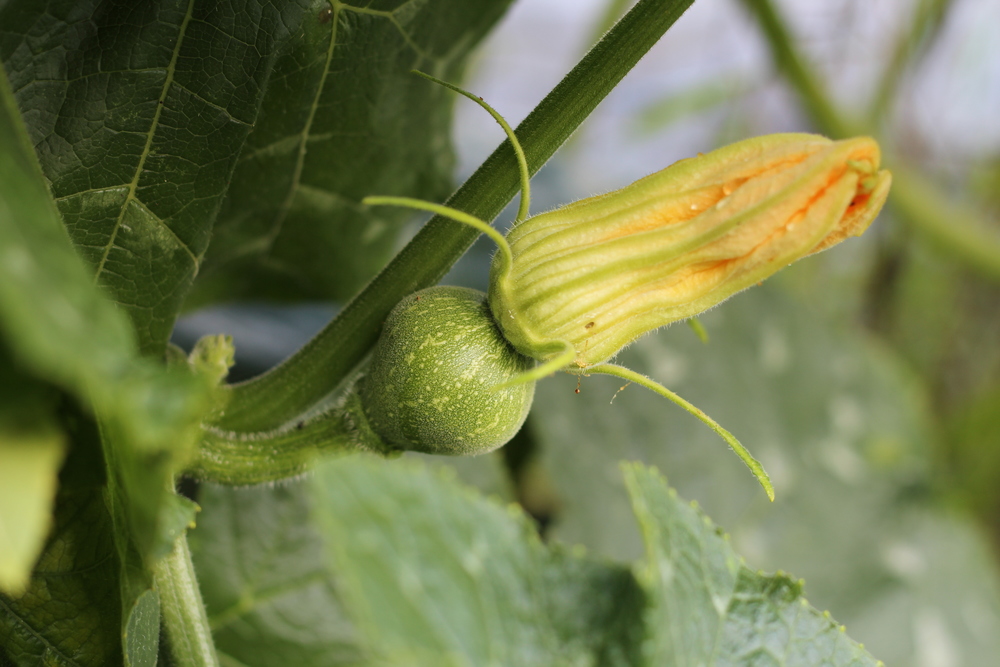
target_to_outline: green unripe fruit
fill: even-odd
[[[373,429],[391,446],[434,454],[468,455],[488,452],[507,443],[523,425],[535,394],[533,381],[493,391],[495,387],[514,378],[533,367],[535,361],[516,352],[503,337],[492,318],[484,293],[465,288],[441,286],[425,289],[402,300],[388,316],[360,390],[364,411]]]

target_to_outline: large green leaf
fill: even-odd
[[[307,486],[300,480],[274,487],[229,488],[212,484],[201,485],[198,498],[203,507],[189,541],[217,647],[223,660],[254,667],[294,665],[365,665],[354,627],[343,609],[334,576],[323,549],[321,536],[310,520],[311,504]],[[430,464],[448,466],[456,463],[460,474],[496,494],[507,493],[499,456],[445,458],[416,454],[407,456]]]
[[[627,665],[766,664],[808,667],[819,665],[875,665],[875,661],[845,635],[831,619],[808,606],[801,597],[801,584],[783,578],[751,573],[707,519],[675,496],[657,475],[639,466],[626,469],[626,477],[646,540],[649,559],[641,569],[645,591],[626,567],[585,557],[582,551],[543,546],[523,513],[487,500],[456,484],[451,477],[405,461],[389,464],[367,458],[333,460],[319,468],[315,480],[316,514],[344,592],[345,606],[356,620],[368,657],[378,664],[419,665]]]
[[[366,3],[358,8],[339,2],[308,0],[279,4],[255,0],[224,8],[212,2],[165,0],[137,4],[121,0],[57,1],[10,0],[0,7],[0,54],[66,226],[94,274],[131,317],[144,353],[161,352],[204,256],[221,206],[223,213],[211,254],[220,269],[208,282],[205,299],[241,295],[295,297],[347,297],[383,263],[403,214],[384,214],[377,221],[357,211],[356,199],[372,192],[438,197],[446,193],[451,160],[446,147],[450,102],[445,93],[406,74],[417,65],[453,77],[469,49],[503,11],[510,0]]]
[[[0,12],[5,31],[0,51],[43,168],[70,235],[90,265],[88,272],[107,288],[119,306],[130,314],[143,351],[157,353],[166,344],[174,319],[207,246],[213,220],[233,166],[256,115],[256,98],[267,74],[261,66],[269,54],[269,41],[254,22],[232,21],[232,16],[186,0],[140,3],[93,0],[86,2],[7,2]]]
[[[0,279],[0,330],[23,369],[76,395],[83,404],[91,405],[103,424],[111,483],[125,492],[123,516],[136,534],[142,553],[152,548],[160,503],[166,487],[171,459],[183,456],[185,446],[190,446],[202,412],[207,407],[202,382],[182,371],[170,372],[138,357],[133,335],[122,315],[97,286],[67,236],[28,141],[5,76],[0,71]]]
[[[355,643],[355,631],[342,609],[338,593],[324,555],[321,538],[309,520],[311,502],[301,481],[279,486],[236,489],[207,484],[200,488],[199,500],[203,507],[196,529],[190,534],[190,544],[218,651],[223,657],[251,667],[318,666],[361,665],[360,652]]]
[[[94,390],[96,403],[114,404],[115,383],[129,372],[135,345],[127,324],[99,291],[71,245],[50,197],[27,138],[6,78],[0,70],[0,331],[24,368],[83,396]]]
[[[646,661],[652,665],[770,665],[786,667],[875,666],[876,661],[846,635],[831,618],[809,607],[802,596],[802,584],[783,575],[769,576],[747,569],[726,539],[696,507],[683,502],[656,472],[637,464],[624,465],[626,484],[645,543],[647,555],[645,578],[652,602],[646,619],[651,636],[644,648]]]
[[[928,468],[926,411],[911,377],[901,371],[883,351],[847,332],[835,330],[806,308],[767,286],[747,291],[703,317],[711,339],[705,346],[684,326],[650,335],[620,355],[619,362],[660,380],[717,419],[758,456],[775,481],[776,501],[770,504],[748,472],[717,437],[694,418],[640,388],[628,386],[609,402],[623,383],[609,378],[583,378],[578,396],[575,377],[558,377],[539,384],[530,425],[542,445],[541,462],[553,483],[560,510],[552,530],[555,537],[617,558],[634,558],[643,545],[632,521],[628,497],[617,476],[618,461],[628,458],[657,464],[686,497],[696,498],[717,521],[731,532],[735,548],[756,567],[793,572],[809,581],[810,599],[846,622],[853,635],[889,664],[909,664],[939,653],[955,657],[955,664],[987,664],[1000,649],[1000,581],[982,537],[967,520],[943,515],[926,502]],[[965,622],[971,608],[979,626]],[[931,635],[920,629],[933,624]]]
[[[417,68],[451,80],[458,78],[469,51],[501,15],[511,0],[435,0],[431,2],[385,0],[378,2],[313,2],[297,20],[302,26],[279,45],[254,127],[234,172],[207,259],[202,294],[249,297],[347,299],[385,263],[408,211],[396,209],[371,210],[357,203],[369,194],[398,194],[441,200],[449,193],[453,161],[448,142],[451,114],[451,93],[408,73]]]
[[[379,664],[408,665],[623,665],[636,664],[642,632],[640,618],[644,597],[627,568],[596,562],[542,545],[526,517],[517,509],[507,509],[455,484],[448,476],[405,461],[388,464],[371,459],[355,458],[331,461],[318,469],[314,483],[315,511],[343,591],[347,608],[356,621],[368,656]]]

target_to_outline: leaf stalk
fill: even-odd
[[[205,608],[196,578],[186,535],[182,534],[175,542],[172,552],[158,561],[153,568],[156,587],[160,597],[161,613],[175,664],[179,667],[218,667],[219,665]]]

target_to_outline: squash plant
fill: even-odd
[[[658,472],[635,463],[620,470],[647,555],[636,563],[608,561],[559,544],[544,544],[522,511],[500,505],[419,464],[345,452],[363,447],[390,454],[358,419],[351,386],[395,304],[436,283],[479,234],[473,227],[435,216],[393,259],[388,258],[407,213],[360,204],[370,194],[443,200],[449,192],[450,93],[409,74],[415,67],[455,81],[473,47],[503,13],[510,0],[301,0],[239,3],[5,0],[0,5],[0,423],[0,665],[497,665],[878,664],[830,618],[804,601],[801,582],[783,574],[767,575],[749,568],[700,510],[679,500]],[[181,309],[240,299],[335,299],[348,304],[313,341],[272,371],[242,384],[224,384],[233,349],[224,335],[203,339],[188,356],[168,343]],[[578,64],[517,129],[528,170],[534,174],[692,1],[641,0]],[[505,141],[448,200],[448,206],[490,221],[516,193],[520,179],[512,145]],[[201,488],[202,526],[198,506],[174,488],[184,474],[214,482]],[[228,489],[303,475],[307,481],[263,492]],[[359,394],[395,407],[368,375]],[[290,591],[295,592],[280,609],[265,602]]]

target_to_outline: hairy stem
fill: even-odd
[[[370,427],[366,418],[357,392],[352,389],[341,406],[273,431],[257,432],[233,432],[214,427],[204,427],[196,457],[186,467],[185,474],[200,480],[235,486],[263,484],[292,478],[306,473],[320,455],[366,451],[388,456],[397,451],[386,445]]]
[[[172,656],[177,667],[218,667],[218,661],[207,617],[195,574],[186,535],[182,534],[175,542],[172,552],[154,565],[155,584],[160,597],[162,618],[169,642]]]

